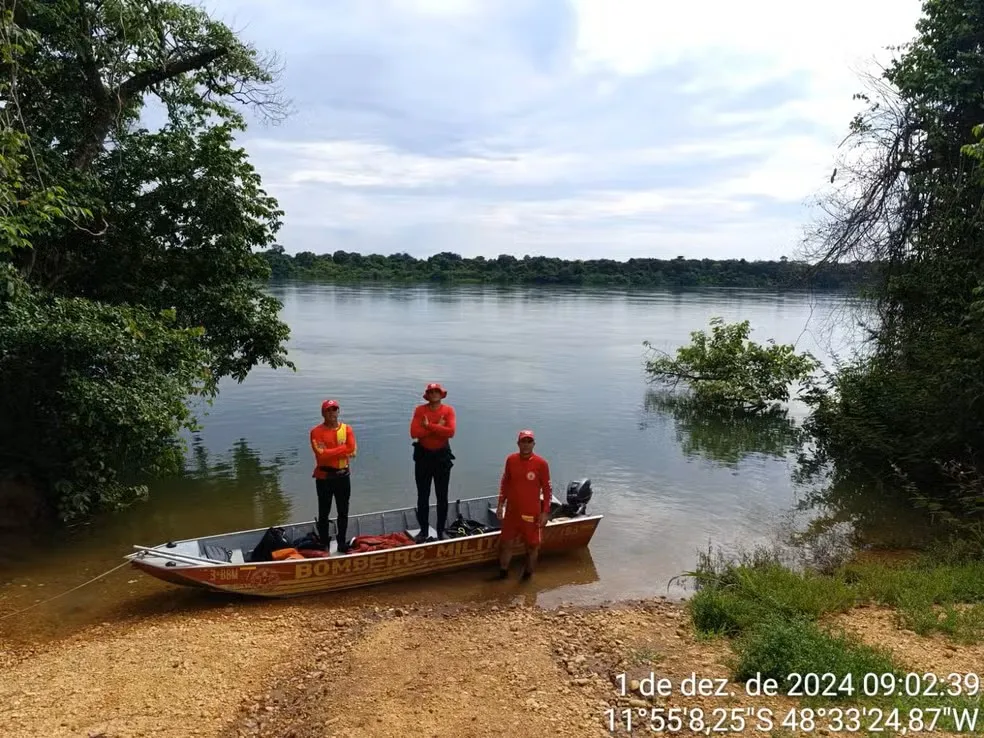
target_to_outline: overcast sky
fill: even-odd
[[[289,252],[343,250],[387,254],[404,251],[420,257],[447,250],[470,256],[507,253],[582,258],[776,258],[794,253],[812,211],[811,202],[829,180],[839,142],[859,104],[850,97],[861,88],[856,73],[888,58],[884,48],[913,38],[920,0],[829,0],[825,3],[770,0],[377,0],[206,0],[205,7],[262,49],[279,52],[287,66],[282,82],[297,112],[276,129],[253,122],[242,142],[287,215],[279,240]]]

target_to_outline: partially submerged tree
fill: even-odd
[[[808,380],[819,364],[808,352],[797,354],[794,346],[777,344],[771,339],[766,347],[749,340],[750,326],[749,320],[726,325],[720,317],[710,320],[711,332],[695,331],[691,333],[691,345],[678,348],[675,358],[655,350],[649,340],[643,344],[655,355],[646,361],[646,369],[651,381],[675,387],[681,382],[691,389],[695,402],[718,409],[736,409],[748,412],[761,412],[789,400],[792,384]]]
[[[173,446],[177,429],[193,423],[185,402],[195,395],[213,396],[224,376],[241,382],[256,365],[291,366],[284,347],[289,329],[278,319],[280,304],[262,291],[270,269],[258,251],[272,246],[282,213],[233,137],[244,128],[243,105],[278,120],[287,110],[274,89],[275,69],[224,26],[188,4],[158,0],[21,0],[3,16],[0,62],[4,123],[0,156],[0,314],[0,477],[26,479],[70,520],[119,504],[143,492],[138,478],[178,463]],[[165,120],[156,131],[141,126],[150,100],[155,100]]]

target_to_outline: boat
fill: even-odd
[[[349,516],[349,530],[356,543],[363,537],[403,534],[411,541],[405,545],[378,550],[338,553],[334,517],[328,523],[333,542],[323,556],[255,561],[254,553],[271,529],[289,541],[299,541],[317,532],[315,521],[295,523],[276,528],[262,528],[164,543],[154,547],[134,546],[137,551],[124,557],[139,571],[169,583],[256,597],[281,598],[358,588],[396,580],[490,564],[498,560],[501,524],[496,515],[497,496],[455,500],[449,506],[449,524],[443,539],[431,525],[423,542],[416,543],[421,528],[409,526],[417,519],[415,506]],[[566,504],[552,497],[550,515],[542,533],[540,557],[588,547],[603,515],[587,515],[587,504],[592,495],[589,478],[569,483]],[[523,551],[522,543],[515,542],[514,553]]]

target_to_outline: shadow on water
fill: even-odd
[[[672,419],[677,440],[684,454],[691,457],[699,457],[732,468],[751,455],[786,457],[800,449],[804,439],[803,431],[784,409],[778,408],[759,414],[710,410],[693,401],[690,396],[666,391],[653,390],[647,393],[644,401],[647,412]],[[644,419],[641,424],[644,428],[648,420]]]

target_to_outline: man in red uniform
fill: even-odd
[[[333,498],[337,505],[337,549],[339,553],[347,553],[347,524],[351,490],[350,461],[357,453],[356,438],[351,426],[338,420],[339,404],[334,400],[327,400],[322,403],[322,415],[324,422],[312,428],[310,432],[310,442],[317,463],[312,475],[315,480],[318,502],[318,534],[326,548],[330,543],[329,520]]]
[[[431,383],[426,386],[423,397],[427,402],[415,408],[410,425],[410,437],[414,439],[413,448],[414,472],[417,491],[417,516],[420,532],[417,537],[418,542],[426,541],[429,528],[429,507],[431,482],[433,482],[437,506],[436,528],[439,540],[444,537],[447,517],[450,476],[454,458],[450,445],[450,439],[454,437],[456,430],[456,419],[453,407],[442,402],[448,393],[439,383]]]
[[[512,556],[512,541],[519,537],[524,541],[526,550],[526,566],[522,577],[527,580],[534,571],[541,541],[541,532],[548,519],[552,495],[549,466],[546,460],[533,452],[535,444],[534,433],[530,430],[521,430],[517,440],[519,451],[508,456],[500,483],[497,513],[501,523],[499,562],[500,568],[498,578],[505,579],[508,575],[509,564]]]

